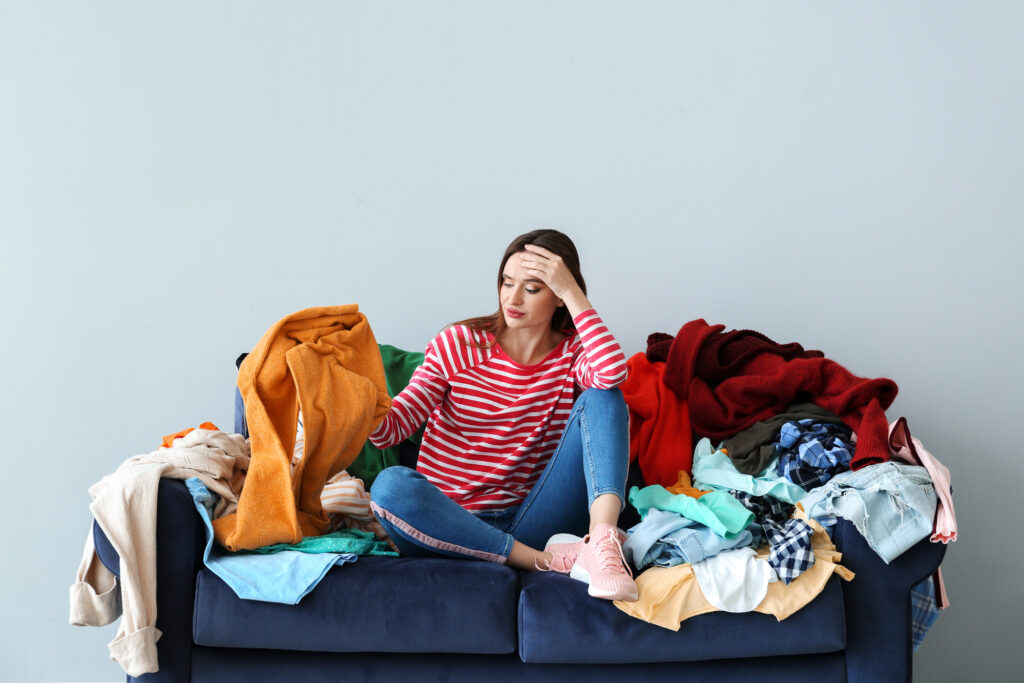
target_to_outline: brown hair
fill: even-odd
[[[525,251],[525,245],[534,245],[548,250],[561,257],[564,263],[569,269],[582,291],[586,295],[586,285],[580,269],[580,262],[577,250],[571,239],[562,232],[551,229],[539,229],[518,236],[508,245],[499,266],[497,278],[497,288],[499,292],[503,283],[504,268],[509,258],[514,254]],[[466,319],[450,325],[465,325],[475,330],[490,332],[495,337],[491,343],[483,344],[484,348],[490,348],[507,326],[499,304],[498,310],[493,314]],[[575,329],[567,307],[563,306],[556,309],[551,319],[551,330],[566,331]]]

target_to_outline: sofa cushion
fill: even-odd
[[[842,590],[836,577],[832,577],[821,594],[801,610],[779,623],[774,616],[754,612],[739,614],[716,612],[691,617],[681,624],[679,631],[672,631],[629,616],[609,602],[588,597],[586,584],[557,573],[535,572],[523,575],[519,608],[520,656],[524,662],[564,663],[583,661],[598,663],[682,662],[767,656],[781,656],[835,652],[845,648],[845,619]]]
[[[295,606],[239,599],[228,585],[206,568],[198,573],[192,631],[196,644],[202,646],[333,652],[395,652],[505,654],[517,650],[516,615],[518,574],[505,565],[453,559],[364,557],[352,564],[336,566]]]

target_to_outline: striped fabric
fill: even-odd
[[[328,479],[321,493],[321,505],[331,522],[330,529],[333,531],[339,529],[358,529],[371,532],[381,539],[388,539],[388,535],[374,516],[370,508],[370,495],[366,490],[362,480],[352,476],[344,469]],[[304,456],[304,430],[301,411],[298,417],[295,445],[290,466],[293,474]]]
[[[612,389],[626,379],[626,361],[621,347],[592,308],[574,317],[577,334],[566,337],[542,362],[528,367],[515,362],[496,344],[489,349],[468,345],[489,343],[494,335],[459,325],[445,329],[427,346],[424,363],[414,373],[407,388],[393,399],[392,407],[370,439],[377,447],[390,447],[408,436],[429,418],[416,469],[462,507],[472,511],[502,509],[518,505],[528,493],[554,451],[565,428],[575,397],[575,387]]]

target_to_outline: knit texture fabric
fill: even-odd
[[[298,543],[304,536],[325,534],[331,525],[321,503],[321,492],[327,480],[354,461],[371,431],[380,422],[390,405],[380,353],[370,326],[356,304],[304,309],[281,319],[268,330],[239,367],[238,386],[244,399],[251,442],[252,460],[236,513],[213,521],[217,541],[231,550],[253,549],[277,543]],[[304,416],[305,455],[294,473],[290,472],[299,408]]]
[[[665,362],[652,362],[642,353],[637,353],[627,360],[628,375],[621,387],[629,412],[630,460],[637,462],[645,483],[668,487],[677,484],[680,471],[689,472],[692,466],[693,449],[689,411],[686,403],[665,385],[663,378],[665,370]]]
[[[792,349],[780,354],[768,350],[752,355],[744,351],[726,355],[722,362],[709,363],[703,351],[706,346],[717,347],[724,325],[709,325],[703,318],[685,323],[676,336],[666,362],[664,382],[682,399],[688,402],[691,425],[698,435],[721,440],[783,411],[789,404],[808,398],[817,405],[836,414],[857,433],[857,450],[851,465],[852,469],[889,460],[888,427],[884,412],[891,404],[897,393],[897,385],[890,378],[866,379],[855,376],[844,367],[824,357],[792,357]],[[721,370],[726,367],[735,373],[716,383]],[[733,363],[738,358],[746,359],[741,363]]]

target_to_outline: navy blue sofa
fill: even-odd
[[[503,565],[468,560],[370,557],[334,568],[300,604],[291,606],[238,599],[227,585],[202,565],[205,530],[182,481],[161,480],[157,524],[157,579],[159,672],[139,678],[148,682],[222,681],[553,680],[672,680],[899,681],[911,679],[910,588],[933,573],[943,558],[946,546],[923,541],[889,565],[884,565],[851,524],[841,520],[833,539],[856,578],[847,584],[834,575],[822,593],[804,609],[781,622],[765,614],[711,613],[689,618],[676,633],[629,617],[606,601],[588,598],[585,585],[557,573],[520,572]],[[118,572],[118,557],[97,525],[93,525],[97,550],[106,567]]]

